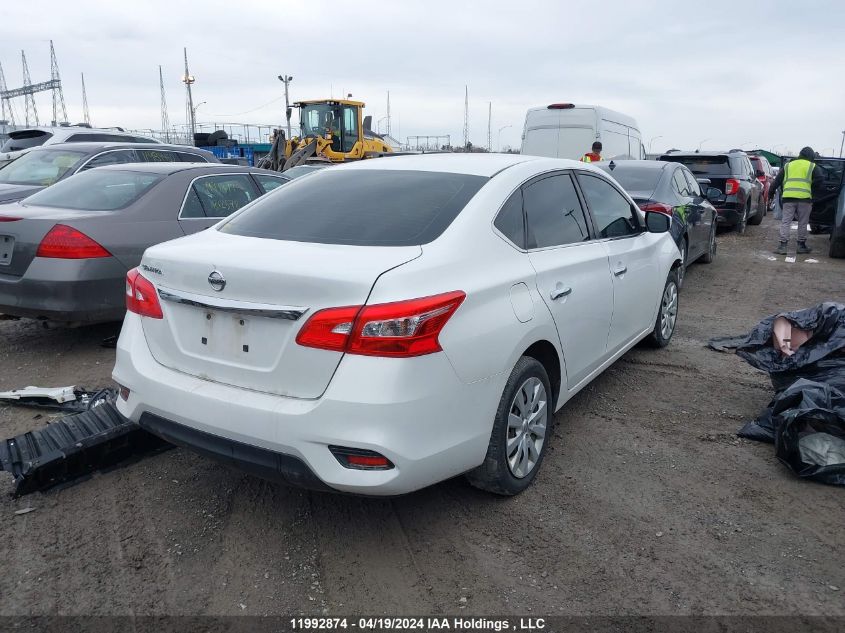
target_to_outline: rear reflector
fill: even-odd
[[[571,109],[575,107],[573,103],[555,103],[547,106],[547,109]]]
[[[302,328],[296,338],[297,343],[303,346],[362,355],[393,357],[413,357],[441,351],[438,336],[445,325],[466,297],[462,290],[439,295],[392,303],[324,309],[314,314]]]
[[[645,212],[649,211],[662,213],[671,216],[673,215],[673,207],[667,204],[658,202],[649,201],[645,202],[641,202],[637,203],[640,209]]]
[[[110,253],[98,243],[75,228],[60,224],[56,224],[42,240],[35,255],[44,258],[78,259],[111,257]]]
[[[163,317],[161,306],[154,286],[151,282],[141,275],[138,268],[134,268],[127,272],[126,281],[126,307],[129,312],[155,319],[162,319]]]
[[[367,470],[388,470],[394,468],[394,464],[389,459],[378,453],[370,450],[335,446],[328,446],[329,450],[339,462],[343,466],[350,469]]]

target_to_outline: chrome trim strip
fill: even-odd
[[[305,314],[310,308],[302,307],[237,301],[208,296],[157,288],[158,295],[162,300],[201,308],[250,316],[281,319],[295,321]]]

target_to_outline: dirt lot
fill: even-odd
[[[744,235],[721,234],[716,263],[691,266],[682,296],[679,329],[666,350],[634,349],[558,413],[552,449],[534,486],[518,498],[501,499],[476,491],[459,478],[402,498],[378,500],[314,493],[282,487],[233,472],[182,450],[170,451],[57,491],[12,500],[9,475],[0,475],[0,614],[363,614],[456,613],[550,615],[559,614],[845,614],[845,507],[842,489],[798,480],[775,460],[772,447],[735,438],[740,423],[756,416],[773,394],[768,379],[735,357],[704,349],[708,337],[745,332],[765,314],[843,298],[845,262],[826,258],[827,237],[810,236],[816,262],[773,260],[769,252],[777,237],[770,218]],[[108,385],[114,352],[99,345],[117,326],[48,331],[28,321],[0,321],[0,390],[32,385]],[[34,410],[5,407],[0,408],[0,428],[6,437],[43,425]],[[29,507],[36,511],[16,516],[13,511]]]

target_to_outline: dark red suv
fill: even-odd
[[[755,170],[755,176],[759,182],[763,185],[763,189],[761,197],[768,209],[770,209],[773,201],[770,198],[770,187],[776,176],[774,170],[766,157],[760,155],[750,154],[748,156]]]

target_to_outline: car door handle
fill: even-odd
[[[566,296],[570,295],[572,291],[571,287],[563,287],[561,288],[557,288],[550,293],[550,297],[553,301]]]
[[[613,274],[618,277],[619,276],[624,275],[627,271],[628,270],[626,266],[622,266],[614,270]]]

